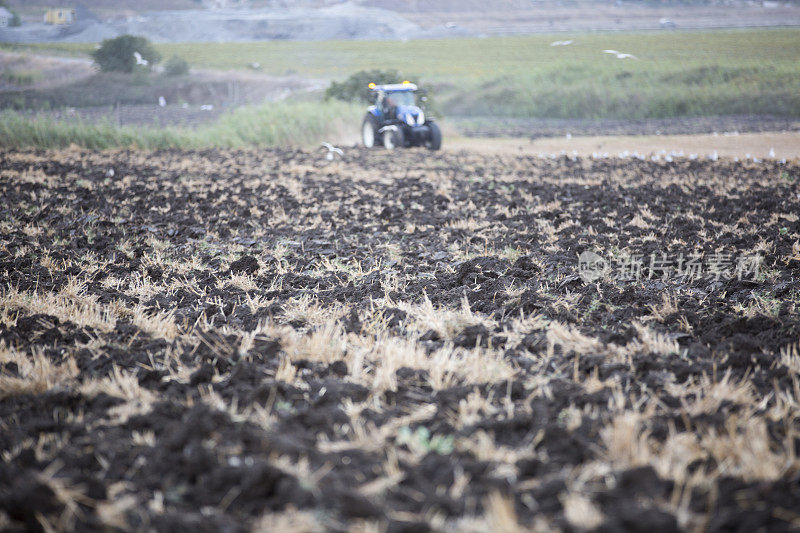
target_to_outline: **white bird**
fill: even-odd
[[[617,59],[638,59],[637,57],[632,54],[620,52],[615,50],[607,49],[602,51],[604,52],[603,53],[614,55],[615,55]]]
[[[343,151],[329,143],[324,142],[320,145],[328,150],[325,157],[329,161],[334,160],[335,156],[343,157],[344,155]]]
[[[713,161],[717,161],[719,157],[717,152],[716,150],[708,157]]]
[[[559,41],[555,41],[550,44],[551,47],[560,46],[566,46],[570,45],[575,41],[573,40],[561,40]]]
[[[776,155],[775,152],[774,148],[770,148],[769,155],[770,158],[775,158]]]
[[[213,104],[207,104],[205,105],[201,105],[200,109],[203,111],[212,111],[214,108]]]
[[[137,65],[142,65],[146,66],[149,64],[147,60],[143,58],[141,54],[138,51],[133,53]]]
[[[166,105],[166,100],[164,96],[160,96],[158,100],[158,103],[160,107],[165,107]]]

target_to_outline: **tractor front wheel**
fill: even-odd
[[[362,139],[363,143],[366,148],[372,148],[376,145],[379,134],[378,133],[378,121],[375,116],[367,112],[362,125]]]
[[[398,126],[396,130],[389,130],[385,131],[383,135],[384,147],[389,150],[396,148],[403,148],[405,145],[405,138],[403,128]]]

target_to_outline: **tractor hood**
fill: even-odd
[[[402,121],[411,126],[423,125],[425,122],[424,112],[417,106],[397,106],[397,118]]]

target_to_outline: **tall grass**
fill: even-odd
[[[314,102],[282,102],[258,107],[240,108],[212,123],[194,128],[182,127],[130,126],[119,127],[109,121],[93,123],[80,120],[58,120],[45,116],[36,117],[11,111],[0,113],[0,147],[7,148],[37,147],[42,148],[60,148],[75,146],[91,149],[125,148],[130,147],[146,149],[269,146],[305,146],[338,137],[362,111],[361,107],[336,102],[325,104]]]

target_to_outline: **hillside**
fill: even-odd
[[[156,42],[222,42],[348,40],[406,40],[410,39],[594,31],[637,31],[646,30],[800,26],[800,5],[776,2],[746,3],[742,1],[724,6],[637,2],[616,3],[606,0],[577,0],[573,2],[501,0],[487,8],[477,0],[437,0],[430,2],[415,0],[298,0],[144,0],[139,2],[104,0],[64,1],[64,5],[83,6],[78,9],[77,23],[67,26],[46,25],[41,21],[44,10],[53,0],[8,0],[9,5],[21,13],[23,27],[0,29],[0,42],[21,43],[48,42],[76,42],[91,43],[126,33],[144,36]]]
[[[65,0],[61,2],[50,0],[5,0],[8,6],[26,16],[38,16],[42,10],[56,4],[72,7],[81,5],[101,16],[110,16],[150,11],[179,10],[206,8],[316,8],[348,3],[368,7],[376,7],[402,13],[440,13],[493,12],[535,10],[565,7],[575,7],[587,4],[611,6],[616,3],[610,0],[584,0],[567,2],[552,0],[496,0],[491,2],[489,10],[484,0],[227,0]],[[708,0],[696,0],[688,2],[668,2],[652,0],[654,1],[635,1],[625,2],[631,7],[639,7],[643,6],[656,8],[671,5],[709,5],[713,3]],[[749,4],[743,1],[728,2],[731,7],[741,7]],[[790,0],[781,4],[791,3],[796,4],[797,0]]]

